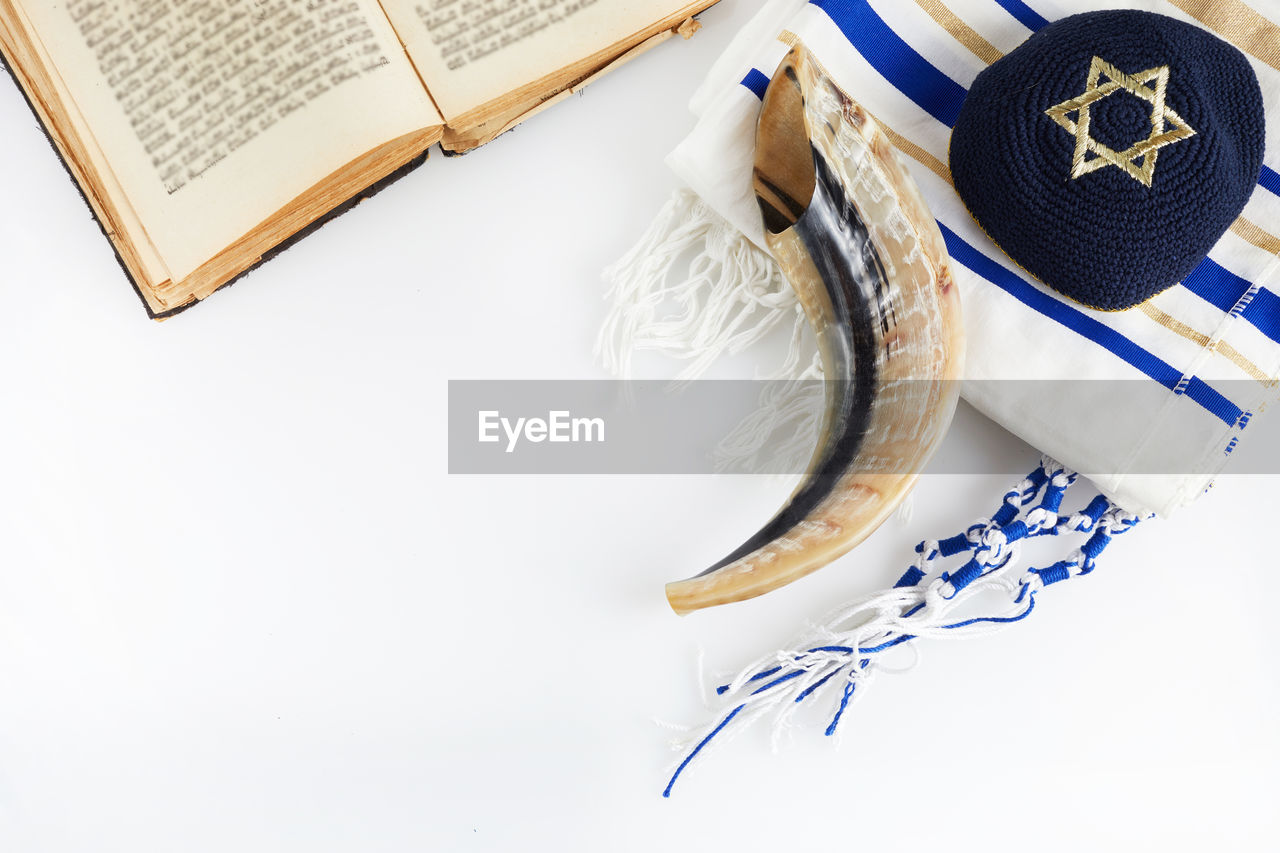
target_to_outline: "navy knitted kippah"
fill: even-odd
[[[1012,259],[1050,287],[1088,306],[1114,310],[1133,306],[1188,276],[1241,212],[1259,179],[1265,143],[1263,105],[1257,78],[1243,54],[1211,33],[1164,15],[1128,10],[1078,14],[1050,24],[977,76],[960,113],[950,143],[950,166],[957,191],[979,224]]]

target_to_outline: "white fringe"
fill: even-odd
[[[806,323],[797,299],[773,260],[709,207],[691,190],[677,190],[638,243],[604,273],[611,305],[597,342],[596,353],[608,371],[621,378],[632,378],[633,353],[650,349],[689,363],[676,377],[680,382],[701,377],[721,355],[741,353],[788,319],[793,323],[792,347],[778,373],[785,376],[799,367]]]
[[[798,380],[787,382],[769,382],[761,389],[757,410],[742,421],[714,449],[714,470],[718,473],[742,473],[795,474],[803,472],[818,443],[824,410],[824,388],[821,382]]]
[[[914,500],[914,491],[910,491],[905,497],[895,512],[896,522],[903,526],[909,526],[914,518],[915,501]]]
[[[689,189],[677,189],[636,245],[604,273],[611,305],[596,343],[596,355],[611,373],[621,378],[632,378],[634,353],[647,349],[688,363],[675,377],[680,383],[700,378],[720,357],[744,352],[790,321],[791,327],[785,356],[774,368],[761,371],[763,380],[821,380],[823,373],[814,338],[796,296],[770,256],[756,246]],[[771,382],[761,390],[759,410],[741,424],[714,450],[714,465],[717,472],[790,474],[804,470],[820,429],[822,413],[820,384]]]

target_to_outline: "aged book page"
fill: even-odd
[[[41,42],[20,38],[18,32],[25,34],[32,32],[32,25],[23,12],[8,0],[0,0],[0,40],[9,55],[16,58],[11,69],[26,91],[48,133],[59,149],[94,211],[109,233],[126,233],[134,235],[127,247],[122,247],[128,266],[148,281],[164,281],[168,273],[127,200],[101,150],[95,144],[85,145],[80,138],[73,139],[62,136],[56,116],[50,112],[55,106],[66,118],[66,125],[84,129],[85,122]],[[11,31],[9,22],[19,25]]]
[[[116,204],[145,231],[151,250],[142,252],[149,276],[159,264],[172,281],[183,279],[320,182],[388,142],[443,123],[375,0],[74,0],[56,6],[33,0],[13,0],[39,43],[38,53],[51,64],[58,90],[69,102],[96,169],[106,172],[106,191],[122,193]]]
[[[639,40],[640,34],[653,35],[679,25],[682,20],[711,4],[686,0],[382,0],[384,8],[443,116],[458,132],[466,129],[456,125],[467,120],[490,121],[507,105],[494,104],[530,86],[599,55],[602,65],[613,58],[609,48],[624,45],[619,54]],[[552,88],[541,96],[555,94],[556,87],[548,81]]]

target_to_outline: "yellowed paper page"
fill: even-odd
[[[18,0],[103,155],[171,278],[178,281],[327,175],[384,142],[442,122],[375,0],[74,0],[53,6],[36,0]]]
[[[124,222],[123,228],[130,233],[143,271],[150,281],[164,281],[168,276],[167,269],[147,236],[103,154],[96,144],[90,144],[86,146],[92,168],[102,179],[104,192],[113,199],[119,215]],[[49,69],[49,78],[59,100],[72,122],[79,128],[85,127],[85,123],[64,82],[41,43],[35,45],[43,67]],[[15,13],[20,16],[25,32],[33,32],[30,20],[20,8]],[[91,138],[85,142],[93,143]]]
[[[446,120],[450,120],[536,80],[618,43],[689,6],[689,0],[383,0],[383,5]]]

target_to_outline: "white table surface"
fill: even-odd
[[[1095,574],[1047,590],[1034,617],[996,636],[927,645],[913,673],[881,678],[848,716],[840,744],[824,737],[816,715],[774,754],[767,727],[750,728],[693,769],[669,802],[659,796],[674,757],[654,720],[706,721],[695,662],[726,672],[775,647],[835,603],[893,582],[916,540],[952,533],[995,507],[1009,476],[926,476],[910,523],[892,519],[863,546],[817,575],[759,600],[679,619],[666,608],[661,584],[693,573],[745,538],[786,496],[779,480],[705,477],[451,478],[446,467],[446,380],[603,377],[590,352],[604,309],[599,271],[628,247],[676,184],[660,160],[690,127],[686,97],[755,4],[724,0],[692,42],[667,44],[469,157],[432,162],[194,310],[161,325],[147,320],[97,227],[10,81],[0,79],[0,389],[0,849],[7,851],[628,851],[733,849],[984,850],[1276,849],[1280,750],[1275,499],[1280,477],[1232,476],[1171,523],[1151,524],[1116,542]],[[967,409],[952,441],[1021,445]]]

